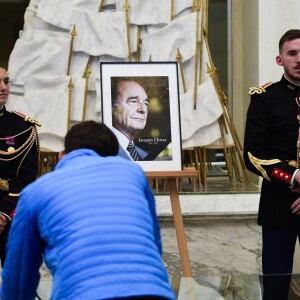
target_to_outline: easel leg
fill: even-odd
[[[192,272],[190,264],[185,232],[180,205],[177,187],[176,186],[176,179],[174,178],[168,178],[170,197],[172,207],[174,223],[177,237],[179,252],[181,261],[183,276],[186,277],[192,277]]]

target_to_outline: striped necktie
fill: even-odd
[[[136,149],[132,141],[129,141],[129,143],[127,147],[127,151],[129,152],[131,156],[134,161],[139,161],[141,158]]]

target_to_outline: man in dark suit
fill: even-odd
[[[14,111],[10,112],[6,110],[5,105],[9,97],[10,89],[9,78],[5,67],[0,64],[0,232],[0,253],[1,265],[3,266],[6,256],[6,244],[11,222],[13,218],[20,192],[24,187],[36,179],[38,172],[38,167],[39,147],[37,131],[35,125],[39,125],[37,121],[19,113]]]
[[[133,141],[136,134],[144,129],[147,119],[149,102],[148,97],[143,87],[138,83],[130,79],[122,79],[118,78],[112,85],[112,119],[113,131],[117,137],[119,142],[119,155],[126,159],[137,161],[143,159],[147,156],[147,152],[136,146],[135,146]]]
[[[299,160],[300,149],[297,149],[297,141],[300,148],[299,133],[300,111],[300,30],[289,30],[281,38],[279,42],[279,54],[276,58],[276,63],[284,68],[284,74],[279,82],[266,84],[258,88],[250,88],[251,102],[248,109],[244,145],[244,158],[246,166],[250,171],[263,177],[258,216],[258,224],[262,226],[262,250],[263,284],[263,299],[284,300],[288,298],[288,294],[290,282],[290,277],[282,274],[292,274],[294,252],[296,241],[300,236],[300,195],[298,187],[300,183]]]

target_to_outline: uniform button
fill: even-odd
[[[280,177],[283,177],[283,173],[280,173]]]
[[[278,174],[278,171],[276,169],[275,174]]]
[[[286,175],[285,178],[286,179],[290,178]]]

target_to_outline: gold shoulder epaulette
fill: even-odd
[[[15,110],[12,111],[12,112],[17,115],[23,118],[25,122],[26,121],[27,121],[38,126],[42,126],[41,125],[36,119],[30,118],[30,117],[23,114]]]
[[[249,90],[248,94],[251,95],[258,94],[262,94],[262,93],[267,91],[265,89],[273,84],[273,82],[269,82],[259,87],[250,87]]]

